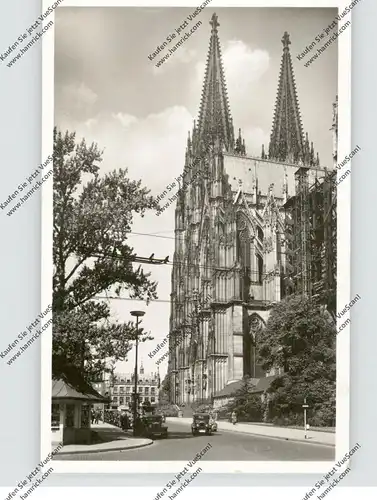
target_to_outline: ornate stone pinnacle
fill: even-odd
[[[289,44],[291,44],[289,37],[289,36],[288,32],[284,32],[284,34],[282,40],[282,44],[283,42],[284,49],[289,49]]]
[[[211,20],[209,24],[211,25],[212,29],[212,31],[217,31],[217,27],[221,25],[218,22],[218,15],[217,17],[216,13],[213,13]]]

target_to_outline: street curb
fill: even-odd
[[[263,434],[249,432],[237,430],[229,429],[221,429],[219,426],[217,432],[225,431],[223,432],[230,432],[240,434],[252,435],[257,437],[261,437],[280,440],[284,441],[288,441],[307,444],[312,444],[330,447],[335,448],[336,444],[324,443],[319,441],[311,440],[306,440],[294,438],[290,438],[278,436],[274,436]],[[180,422],[183,423],[185,422]]]
[[[113,452],[129,450],[133,449],[142,448],[150,445],[153,444],[153,440],[147,440],[150,442],[140,444],[136,444],[119,448],[120,447],[114,448],[104,448],[93,450],[89,450],[67,451],[60,451],[55,455],[58,457],[64,455],[87,454],[93,454],[97,453],[113,451]]]
[[[290,438],[278,436],[273,436],[248,432],[223,429],[218,428],[218,431],[231,432],[242,434],[252,435],[257,437],[261,437],[280,440],[284,441],[288,441],[301,443],[308,444],[313,444],[325,446],[335,448],[335,444],[325,443],[318,441],[309,440],[305,440],[294,438]]]

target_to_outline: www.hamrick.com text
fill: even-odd
[[[187,41],[192,34],[202,25],[202,21],[198,21],[189,31],[182,31],[187,29],[190,22],[198,16],[198,14],[213,0],[205,0],[203,4],[198,7],[181,23],[179,27],[175,28],[175,32],[172,33],[167,36],[164,42],[157,46],[153,53],[148,55],[149,60],[153,61],[157,55],[164,51],[165,48],[174,41],[174,45],[168,51],[155,65],[156,67],[160,67],[165,61],[169,59],[172,54],[186,41]],[[177,35],[181,37],[178,42],[176,41]]]
[[[0,351],[0,357],[5,358],[8,354],[12,353],[13,355],[7,362],[8,365],[12,365],[16,359],[30,347],[41,334],[44,331],[52,324],[52,318],[45,322],[43,324],[40,328],[32,333],[34,329],[36,329],[40,324],[40,320],[49,314],[52,310],[52,306],[50,304],[44,311],[40,313],[36,319],[23,331],[19,333],[16,339],[8,345],[8,346],[4,351]],[[14,349],[19,346],[18,350],[14,354]],[[27,343],[20,346],[20,341]],[[31,337],[26,341],[25,339],[31,334]]]
[[[59,451],[63,447],[63,443],[59,443],[59,445],[47,455],[45,459],[40,462],[25,478],[18,483],[14,490],[9,493],[5,500],[10,500],[20,493],[20,500],[24,500],[32,494],[48,476],[52,473],[54,469],[50,466],[45,472],[43,470],[44,468]],[[41,476],[39,477],[37,476],[41,474]],[[23,493],[21,494],[21,490]]]
[[[33,186],[29,189],[30,186],[34,181],[44,170],[47,165],[53,161],[52,155],[49,155],[44,163],[40,164],[24,182],[20,184],[14,192],[10,194],[4,202],[0,203],[1,210],[3,210],[10,205],[13,201],[17,199],[20,193],[24,193],[22,197],[21,196],[19,200],[7,213],[8,217],[12,215],[41,187],[43,183],[51,177],[53,173],[53,169],[51,168],[42,176],[40,180],[37,180]]]
[[[0,53],[0,63],[8,60],[7,67],[13,67],[16,63],[54,24],[52,20],[48,22],[44,27],[43,22],[64,0],[58,0],[50,6],[49,6],[47,10],[38,17],[31,26],[18,36],[17,40],[10,45],[4,52]],[[9,61],[9,56],[14,54],[17,49],[18,53]],[[28,38],[29,40],[31,36],[31,40],[25,45],[23,45]]]

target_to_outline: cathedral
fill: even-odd
[[[245,377],[264,377],[275,373],[264,373],[258,361],[258,334],[265,326],[272,306],[292,292],[321,297],[330,312],[334,307],[336,267],[336,194],[334,188],[334,165],[327,169],[321,166],[319,157],[303,128],[290,51],[290,38],[286,31],[282,38],[283,50],[269,147],[261,146],[261,157],[248,156],[241,130],[235,133],[227,93],[218,30],[218,17],[214,13],[210,21],[211,34],[198,119],[188,137],[182,180],[184,187],[180,190],[175,209],[175,248],[172,273],[169,362],[170,396],[172,402],[182,404],[208,400],[230,383]],[[337,106],[335,102],[333,112],[334,162],[336,166],[337,122]]]

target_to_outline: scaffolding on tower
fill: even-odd
[[[325,304],[330,312],[335,312],[336,308],[336,199],[336,175],[334,171],[321,171],[321,177],[317,175],[310,185],[309,168],[302,166],[296,171],[296,188],[295,195],[288,199],[284,206],[285,212],[285,235],[286,257],[284,282],[285,286],[285,296],[294,293],[318,299],[319,302]]]

